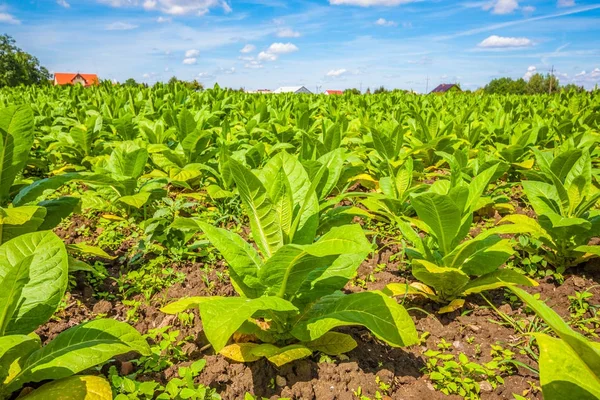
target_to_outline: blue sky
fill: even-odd
[[[600,1],[570,0],[487,0],[481,1],[405,0],[13,0],[0,0],[0,32],[13,36],[20,47],[37,56],[50,71],[97,73],[101,78],[122,81],[130,77],[138,81],[151,83],[175,76],[186,80],[197,79],[210,87],[216,82],[223,86],[252,89],[274,88],[287,85],[304,85],[313,90],[375,87],[411,89],[422,92],[441,83],[459,82],[465,88],[476,89],[495,77],[526,77],[535,72],[548,73],[552,67],[562,83],[576,83],[592,89],[600,80]]]

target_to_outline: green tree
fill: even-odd
[[[7,35],[0,35],[0,87],[9,86],[27,85],[47,83],[50,77],[47,69],[40,65],[39,60],[35,57],[18,48],[14,39]]]
[[[138,86],[138,84],[135,79],[131,78],[129,78],[124,82],[124,86],[128,86],[133,87]]]
[[[360,95],[361,93],[359,89],[355,88],[350,88],[352,89],[348,89],[344,90],[344,94],[349,93],[353,95]]]
[[[517,80],[513,80],[512,78],[505,77],[494,79],[487,84],[484,89],[486,93],[491,94],[525,94],[527,85],[527,82],[521,78]]]
[[[559,80],[554,76],[549,74],[545,76],[541,74],[537,73],[531,77],[527,83],[526,92],[528,94],[542,94],[547,93],[558,92],[559,88]]]

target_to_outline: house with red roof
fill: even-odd
[[[68,73],[54,73],[54,85],[71,85],[80,84],[86,87],[99,84],[99,77],[95,74]]]
[[[324,94],[327,95],[342,95],[343,93],[343,91],[339,90],[325,90]]]

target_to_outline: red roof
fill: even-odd
[[[342,95],[343,93],[343,91],[339,90],[326,90],[325,92],[329,95]]]
[[[75,78],[79,76],[84,79],[85,83],[84,86],[88,86],[95,85],[99,84],[99,77],[95,74],[68,73],[55,73],[54,75],[56,84],[61,85],[72,84]]]

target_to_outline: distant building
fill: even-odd
[[[458,85],[454,84],[440,84],[434,89],[429,93],[445,93],[451,91],[461,91],[460,87]]]
[[[273,91],[273,93],[286,93],[305,94],[311,94],[313,93],[306,88],[307,87],[301,86],[290,86],[288,87],[281,87]]]
[[[54,85],[71,85],[80,84],[86,87],[99,84],[99,80],[96,74],[65,73],[64,73],[54,73]]]
[[[327,95],[343,95],[343,91],[339,90],[325,90],[324,94]]]

